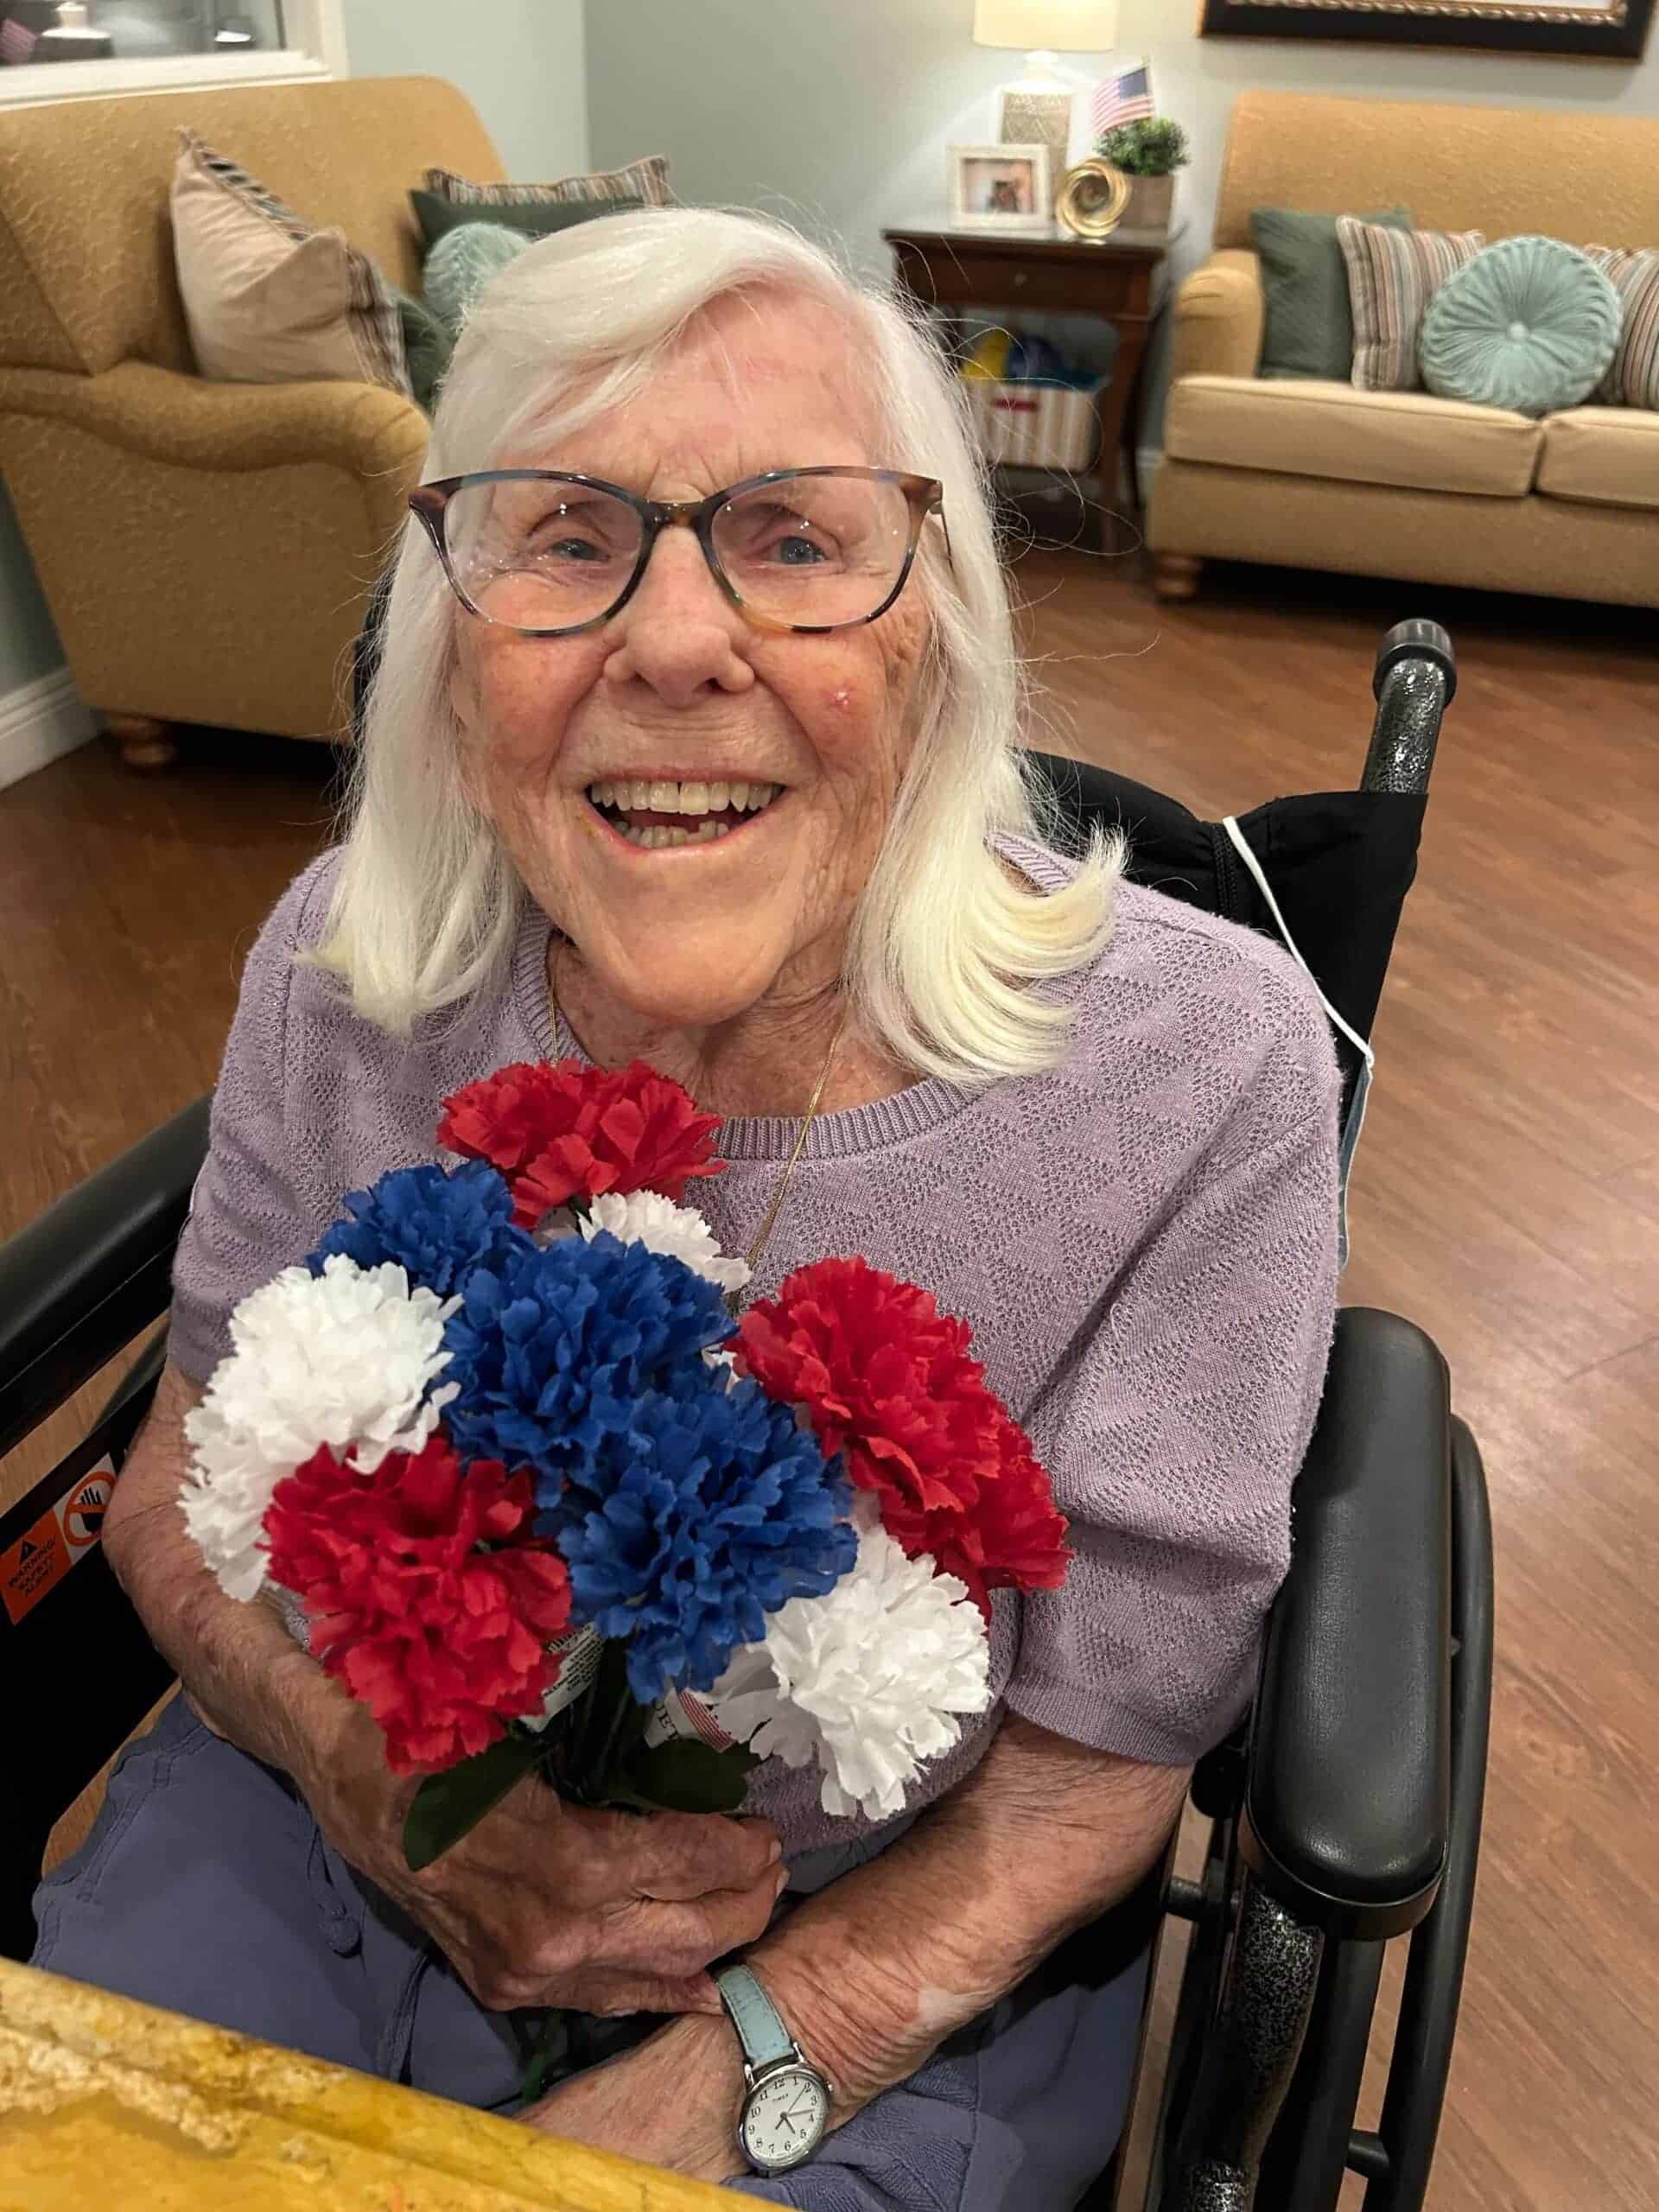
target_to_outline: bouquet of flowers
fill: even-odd
[[[186,1424],[193,1456],[182,1501],[187,1526],[222,1589],[241,1601],[266,1592],[302,1612],[312,1654],[378,1720],[393,1771],[421,1777],[404,1831],[410,1866],[429,1865],[532,1768],[579,1802],[734,1811],[759,1759],[817,1767],[824,1808],[884,1817],[900,1810],[907,1784],[988,1702],[990,1592],[1058,1586],[1066,1568],[1065,1526],[1028,1441],[970,1357],[970,1332],[923,1290],[851,1257],[809,1264],[734,1322],[728,1305],[749,1274],[683,1199],[687,1185],[716,1173],[715,1118],[642,1063],[613,1072],[571,1062],[508,1066],[447,1099],[436,1137],[456,1163],[402,1166],[351,1195],[313,1254],[247,1296],[232,1316],[232,1347]]]

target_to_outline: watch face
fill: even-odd
[[[828,2094],[823,2081],[804,2068],[786,2067],[766,2077],[752,2092],[744,2108],[740,2133],[743,2149],[753,2164],[765,2171],[783,2171],[807,2158],[823,2135],[828,2118]]]

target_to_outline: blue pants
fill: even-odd
[[[100,1818],[84,1847],[43,1883],[37,1895],[37,1967],[504,2115],[518,2108],[525,2049],[524,2022],[480,2007],[431,1941],[325,1844],[306,1808],[283,1779],[218,1738],[178,1700],[118,1764]],[[734,2188],[809,2212],[986,2212],[1017,2203],[1052,2212],[1071,2202],[1108,2162],[1126,2115],[1146,1983],[1146,1955],[1090,1986],[1072,1946],[950,2043],[907,2082],[884,2094],[828,2139],[811,2164],[777,2181],[746,2180]],[[624,2047],[656,2024],[570,2018],[559,2079]]]

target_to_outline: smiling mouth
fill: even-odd
[[[785,787],[769,782],[645,780],[634,778],[597,780],[587,788],[587,799],[607,823],[629,843],[649,851],[715,842],[753,822],[781,797]]]

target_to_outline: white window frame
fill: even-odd
[[[130,60],[113,59],[67,63],[30,64],[0,69],[0,108],[68,100],[242,85],[316,81],[349,75],[342,0],[283,0],[285,27],[290,43],[283,48],[247,53],[189,54]]]

